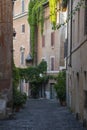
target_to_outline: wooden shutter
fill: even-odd
[[[22,27],[22,31],[24,34],[25,30],[25,24],[23,24]]]
[[[42,47],[45,47],[45,36],[43,34],[42,39]]]
[[[54,69],[54,57],[52,57],[51,60],[51,71],[55,70]]]
[[[56,33],[52,32],[51,35],[51,46],[54,46],[55,39],[54,34]]]

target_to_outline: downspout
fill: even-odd
[[[72,13],[72,4],[73,4],[72,0],[70,1],[71,5],[71,18],[70,29],[71,27],[70,34],[70,59],[69,66],[72,67],[72,16],[73,18]]]

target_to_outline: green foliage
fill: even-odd
[[[43,33],[43,25],[44,21],[43,14],[43,3],[48,0],[39,0],[41,1],[37,0],[30,0],[28,7],[28,22],[30,26],[30,40],[31,48],[32,58],[34,58],[35,54],[35,35],[36,29],[40,21],[41,25],[41,33]]]
[[[47,69],[47,62],[43,60],[42,60],[40,64],[38,66],[39,73],[43,73],[41,74],[46,73]]]
[[[14,108],[18,106],[21,106],[26,103],[27,97],[28,96],[24,93],[22,94],[19,90],[15,89],[14,88],[13,99],[14,99],[13,102],[13,106]]]
[[[59,100],[64,101],[66,100],[66,75],[65,71],[60,72],[58,73],[57,82],[54,87],[56,91],[57,95],[57,98],[59,98]]]
[[[19,77],[20,79],[19,74],[19,69],[15,67],[15,64],[13,62],[13,67],[12,72],[13,70],[12,74],[13,82],[13,87],[17,87],[19,83]]]
[[[15,65],[13,62],[13,78],[12,76],[13,80],[13,107],[20,106],[22,106],[26,101],[27,97],[25,93],[22,94],[18,89],[19,82],[20,76],[19,70]]]
[[[42,60],[39,65],[35,66],[31,66],[27,68],[22,69],[24,68],[19,68],[19,74],[21,79],[25,79],[30,81],[28,82],[36,82],[34,81],[38,79],[38,83],[40,79],[40,72],[42,74],[46,73],[47,69],[47,65],[46,61]]]
[[[63,26],[67,23],[69,22],[69,21],[76,13],[84,4],[84,1],[86,0],[79,0],[81,1],[77,2],[77,4],[73,10],[72,11],[71,13],[70,11],[65,22],[61,23],[60,22],[57,26],[56,24],[56,29],[58,29]],[[67,6],[68,0],[63,0],[62,6],[65,7]],[[60,10],[61,9],[57,10],[60,11]]]
[[[48,78],[51,79],[57,80],[57,76],[55,75],[48,75]]]
[[[40,84],[44,83],[42,82],[47,82],[48,78],[49,77],[45,75],[45,74],[47,70],[47,65],[46,61],[42,60],[40,64],[36,66],[32,66],[24,69],[20,68],[19,69],[20,78],[23,79],[27,80],[27,82],[28,80],[31,85],[31,89],[34,97],[37,97]],[[44,76],[40,77],[40,75],[41,74]]]

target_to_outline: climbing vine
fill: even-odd
[[[43,25],[44,21],[43,14],[43,3],[47,1],[48,0],[39,0],[41,1],[37,0],[30,0],[28,7],[28,20],[30,27],[30,40],[31,48],[32,58],[34,58],[35,54],[35,31],[39,23],[41,24],[41,33],[43,33]]]
[[[86,0],[80,0],[72,11],[72,13],[71,11],[67,17],[66,21],[62,23],[56,24],[56,20],[57,12],[61,11],[65,11],[67,6],[67,4],[69,0],[49,0],[50,14],[50,19],[53,27],[51,28],[55,30],[58,29],[63,26],[67,23],[68,23],[68,22],[73,16],[73,15],[77,14],[76,13],[80,8],[80,7],[84,5],[84,1]],[[57,7],[57,3],[59,3],[60,4],[61,2],[61,5],[58,9]]]
[[[28,7],[28,20],[30,27],[30,40],[31,50],[32,58],[36,57],[35,56],[35,37],[36,33],[35,33],[39,23],[40,23],[41,27],[41,33],[43,33],[44,18],[43,11],[43,6],[44,2],[47,2],[48,0],[30,0]],[[73,12],[70,12],[65,22],[57,24],[56,22],[57,20],[57,12],[58,12],[66,8],[67,6],[67,4],[68,0],[53,0],[49,0],[50,16],[51,24],[52,22],[52,27],[54,30],[58,29],[66,24],[71,18],[80,8],[83,5],[84,1],[85,0],[81,0],[77,3],[76,7],[71,11]],[[59,5],[59,10],[57,6],[58,2],[59,4],[61,3],[61,8]],[[62,3],[60,2],[62,1]]]
[[[79,12],[80,6],[81,8],[84,4],[84,1],[86,0],[80,0],[72,11],[72,13],[71,11],[67,17],[66,21],[62,23],[60,23],[57,25],[56,23],[55,28],[58,29],[63,26],[67,23],[69,22],[69,21],[73,16],[74,15],[75,15],[78,10]],[[68,6],[67,5],[68,0],[63,0],[63,5],[62,3],[63,7],[64,7]],[[61,10],[61,8],[60,8],[56,10],[58,11],[57,12]]]

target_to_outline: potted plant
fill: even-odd
[[[19,111],[20,109],[23,105],[24,104],[26,103],[27,97],[25,93],[23,95],[19,90],[15,90],[15,92],[13,96],[13,104],[15,111]]]
[[[57,81],[54,87],[56,91],[57,97],[59,100],[61,105],[66,105],[66,75],[65,71],[60,71],[62,72],[59,72],[57,77]]]

